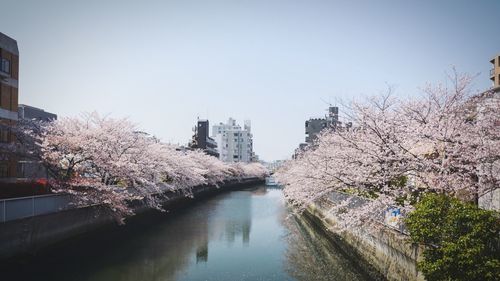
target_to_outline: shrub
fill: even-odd
[[[498,213],[481,209],[470,203],[465,203],[457,199],[445,195],[428,194],[416,205],[416,209],[405,219],[413,242],[424,244],[426,247],[423,253],[424,258],[418,265],[428,281],[441,280],[461,280],[474,281],[499,280],[500,276],[500,222]]]

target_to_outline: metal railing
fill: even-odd
[[[399,212],[399,208],[392,206],[388,206],[388,207],[379,211],[375,212],[371,214],[371,220],[377,223],[389,228],[397,231],[405,235],[409,235],[409,233],[403,221],[402,221],[406,214]],[[341,192],[334,191],[327,195],[326,199],[333,204],[340,204],[345,201],[349,200],[345,208],[350,209],[354,209],[359,208],[365,204],[369,203],[370,199],[365,198]],[[398,210],[397,219],[396,223],[390,220],[395,218],[392,213],[396,211],[394,210]]]
[[[43,195],[24,197],[4,199],[0,200],[0,222],[6,222],[19,219],[52,213],[72,208],[70,195],[66,194],[50,194],[46,195]]]
[[[65,210],[88,206],[92,205],[85,205],[85,206],[76,204],[74,199],[69,194],[63,193],[59,193],[57,194],[52,194],[23,197],[4,199],[0,199],[0,223],[2,223],[14,220],[36,216],[40,215],[53,213]],[[167,192],[174,192],[178,190],[165,186],[155,190],[151,190],[149,194],[156,195]],[[231,178],[225,181],[226,184],[245,182],[258,179],[254,177],[249,178]],[[128,191],[133,194],[136,193],[133,189],[129,188]]]
[[[495,69],[493,68],[494,69],[490,69],[490,77],[494,76],[495,74]]]

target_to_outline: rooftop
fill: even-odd
[[[17,41],[6,35],[0,32],[0,48],[7,50],[7,51],[16,55],[19,55],[18,47],[17,45]]]
[[[40,108],[28,105],[23,104],[19,104],[18,107],[21,107],[34,109],[42,111],[46,111],[45,110]]]

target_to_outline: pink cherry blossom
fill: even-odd
[[[77,204],[82,206],[101,205],[121,222],[127,216],[133,214],[133,210],[130,206],[130,201],[142,202],[153,208],[161,209],[162,195],[167,191],[180,192],[188,196],[192,195],[192,188],[201,185],[218,185],[228,180],[252,177],[262,178],[268,173],[260,163],[243,164],[239,163],[232,165],[224,163],[219,160],[200,151],[184,151],[173,145],[163,143],[154,137],[139,130],[136,125],[126,119],[116,119],[100,116],[96,112],[75,117],[66,117],[54,122],[42,124],[35,130],[24,129],[36,140],[32,154],[37,155],[48,168],[51,175],[49,182],[55,191],[73,194]]]
[[[277,180],[284,185],[285,196],[300,209],[334,191],[345,192],[369,199],[369,203],[349,211],[350,220],[359,223],[366,219],[368,215],[392,205],[397,205],[407,211],[412,210],[412,203],[417,200],[422,192],[436,192],[449,194],[465,200],[473,200],[499,186],[500,174],[500,102],[499,93],[487,92],[478,95],[471,92],[470,88],[472,77],[454,72],[450,77],[451,87],[442,84],[426,86],[421,96],[407,99],[396,98],[391,92],[359,102],[354,101],[345,106],[344,111],[348,121],[353,123],[353,127],[340,127],[324,131],[313,145],[309,146],[294,159],[289,161],[276,172]]]

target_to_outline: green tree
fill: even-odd
[[[413,242],[424,244],[426,247],[423,253],[424,258],[418,265],[428,281],[443,280],[485,281],[492,280],[500,280],[500,222],[498,213],[481,209],[470,203],[465,203],[457,199],[445,195],[427,194],[416,206],[415,212],[410,213],[406,221]]]

